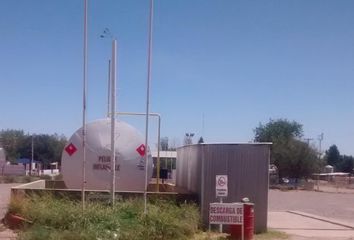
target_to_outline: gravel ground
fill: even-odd
[[[333,218],[354,224],[354,193],[330,193],[326,192],[304,191],[291,191],[269,190],[269,211],[286,211],[291,210],[296,211],[300,211],[328,218]]]

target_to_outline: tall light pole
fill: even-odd
[[[110,113],[111,107],[110,108],[111,101],[112,91],[111,93],[112,75],[112,60],[109,60],[108,63],[108,92],[107,97],[108,95],[107,104],[107,117],[110,117]],[[117,40],[115,38],[111,33],[109,28],[105,28],[103,32],[100,36],[100,38],[108,38],[112,39],[112,58],[113,56],[113,42]],[[116,51],[115,52],[116,54]]]
[[[186,133],[185,136],[186,136],[185,143],[187,145],[189,145],[193,143],[192,138],[193,138],[195,134],[193,133]]]
[[[152,32],[153,14],[154,0],[150,0],[150,9],[149,20],[148,41],[148,56],[147,63],[148,61],[147,68],[147,78],[146,99],[146,116],[145,137],[145,176],[144,207],[144,214],[147,214],[147,198],[148,176],[148,140],[149,118],[149,112],[150,90],[151,73],[152,55]]]
[[[110,97],[111,93],[110,95],[111,79],[111,60],[109,60],[108,63],[108,92],[107,107],[107,117],[111,116],[109,115],[110,111]]]
[[[86,209],[85,208],[85,200],[86,178],[86,126],[86,118],[87,86],[87,24],[87,18],[88,0],[84,0],[84,33],[83,40],[84,38],[83,49],[83,95],[82,124],[82,147],[83,151],[82,170],[82,188],[81,190],[82,194],[81,199],[82,197],[82,210]]]
[[[103,32],[100,36],[102,38],[107,38],[107,37],[112,39],[112,53],[111,60],[109,60],[108,77],[108,102],[107,117],[111,117],[111,171],[112,175],[111,182],[111,202],[113,207],[115,201],[116,179],[116,144],[115,140],[116,134],[115,135],[116,126],[115,128],[116,122],[116,76],[117,54],[117,40],[113,36],[108,28],[105,28]]]
[[[112,206],[114,205],[115,199],[115,195],[116,183],[115,185],[116,177],[116,160],[115,147],[116,149],[115,142],[115,127],[116,99],[116,56],[117,40],[113,38],[112,45],[112,53],[111,84],[111,160],[112,182],[112,187],[111,191],[112,197]]]

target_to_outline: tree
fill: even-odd
[[[289,121],[285,119],[270,120],[266,125],[261,124],[254,130],[255,134],[254,140],[258,142],[272,142],[273,144],[271,150],[271,162],[277,166],[279,174],[279,177],[290,177],[298,179],[303,177],[307,178],[314,172],[319,170],[320,162],[316,155],[316,151],[307,144],[299,140],[303,134],[302,125],[294,121]]]
[[[16,130],[9,129],[5,130],[1,130],[0,133],[1,144],[4,149],[5,149],[6,155],[6,160],[11,162],[15,162],[20,156],[20,154],[18,151],[19,147],[24,143],[25,137],[23,130]]]
[[[291,122],[285,119],[281,119],[275,120],[270,119],[268,123],[264,125],[260,123],[258,127],[254,130],[255,134],[255,141],[258,142],[271,142],[286,141],[290,139],[302,137],[303,133],[302,125],[294,121]]]
[[[338,169],[341,161],[341,158],[340,153],[336,145],[333,145],[329,147],[329,148],[325,153],[325,157],[327,164],[332,166],[336,168],[336,170]]]
[[[65,136],[60,136],[56,134],[52,135],[45,134],[33,135],[26,134],[26,136],[22,130],[2,130],[0,133],[1,139],[2,144],[6,152],[7,157],[9,161],[14,162],[20,158],[32,158],[32,141],[33,139],[34,152],[34,159],[41,162],[46,165],[47,165],[53,162],[60,162],[62,152],[67,142]]]
[[[280,146],[279,145],[274,149],[275,163],[281,173],[282,176],[298,179],[303,177],[307,178],[311,176],[311,174],[319,170],[321,166],[321,164],[317,157],[317,152],[312,148],[308,146],[308,144],[296,139],[289,139],[284,145]]]
[[[349,173],[353,172],[354,164],[354,158],[353,156],[341,155],[336,145],[333,145],[329,147],[329,148],[325,153],[325,159],[328,165],[330,165],[334,167],[335,169],[335,171],[345,172]]]
[[[339,170],[342,172],[352,173],[354,169],[354,158],[353,156],[349,156],[343,155],[341,157],[341,161],[339,166]]]
[[[198,141],[198,144],[204,143],[204,141],[203,137],[200,137]]]

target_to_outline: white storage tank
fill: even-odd
[[[144,140],[143,136],[132,126],[122,121],[116,121],[115,127],[116,175],[116,191],[143,191],[146,189],[145,182],[145,159],[144,155],[145,151]],[[86,190],[110,190],[112,177],[111,166],[111,119],[102,119],[86,124]],[[61,167],[64,182],[69,189],[80,189],[82,185],[83,147],[82,146],[82,127],[72,135],[63,151]],[[152,172],[152,159],[149,151],[148,180],[149,182]]]
[[[330,165],[326,165],[325,168],[325,173],[333,173],[334,171],[334,167]]]

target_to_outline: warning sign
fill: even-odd
[[[227,197],[228,195],[228,176],[226,175],[216,175],[216,197]]]
[[[209,223],[212,224],[223,224],[242,225],[243,223],[243,204],[241,203],[210,203],[209,214]]]
[[[139,155],[143,157],[145,154],[145,146],[146,145],[142,144],[135,150],[139,153]]]
[[[77,150],[77,149],[74,144],[70,143],[65,149],[65,151],[70,155],[68,156],[72,156]]]

